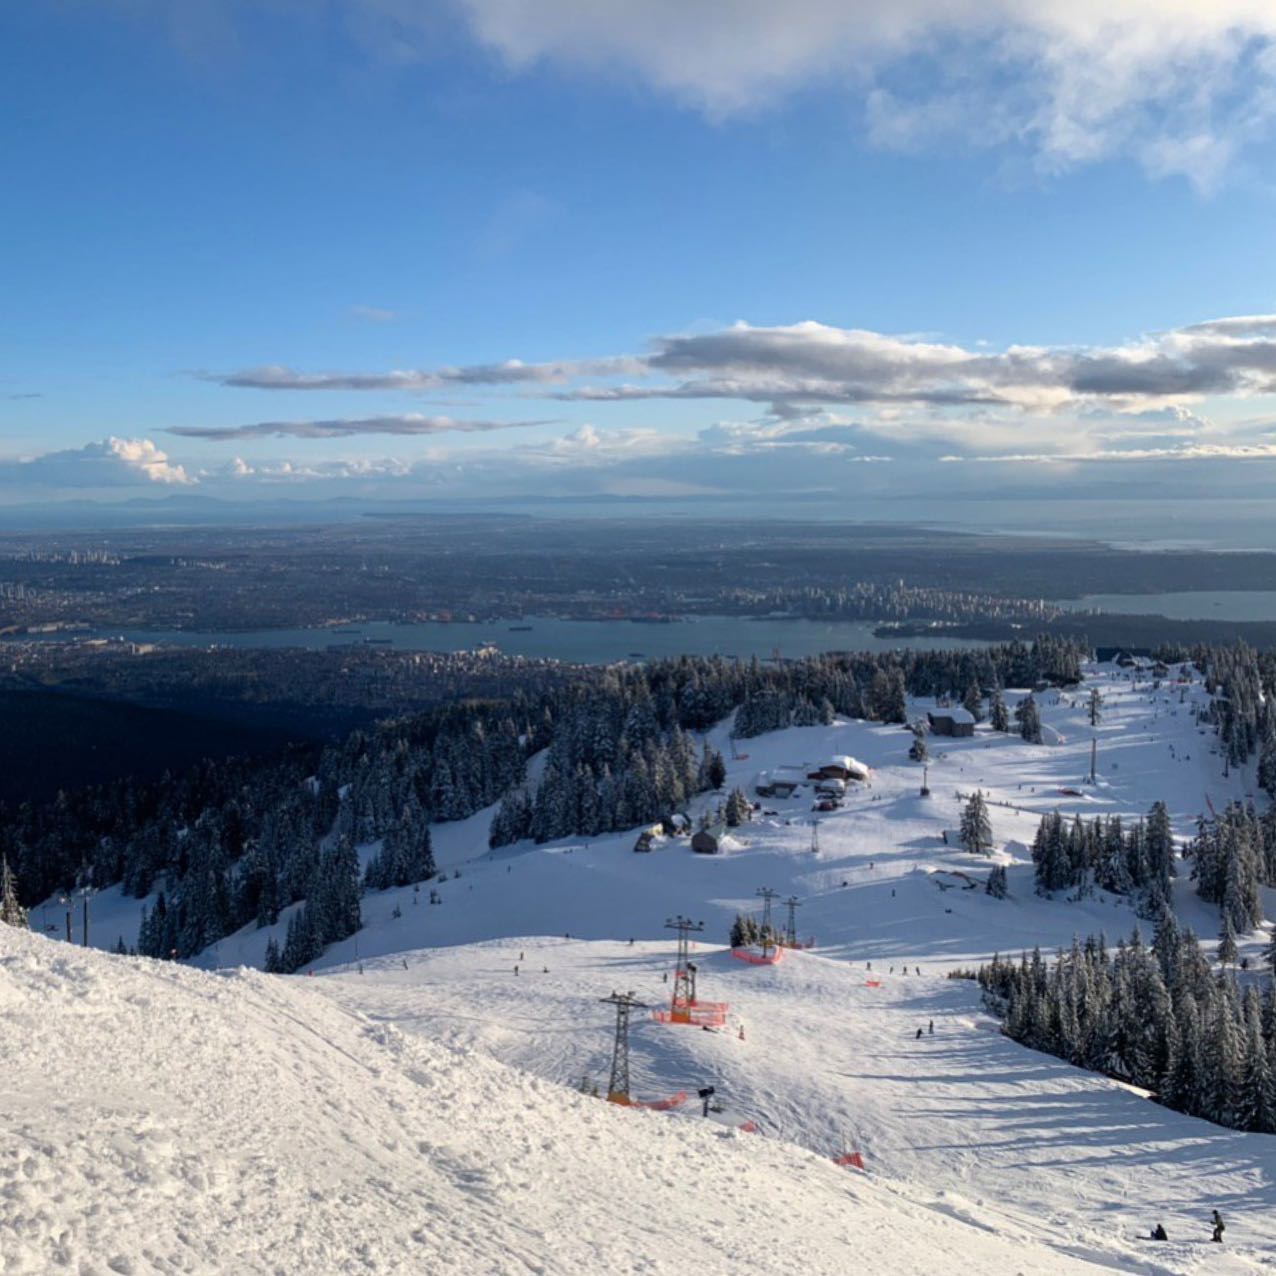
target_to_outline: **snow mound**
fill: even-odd
[[[869,1180],[789,1145],[655,1114],[625,1111],[519,1072],[475,1050],[456,1049],[403,1033],[339,1006],[304,978],[285,979],[242,970],[218,974],[81,950],[0,926],[0,1055],[7,1063],[0,1101],[0,1261],[7,1276],[52,1273],[434,1273],[765,1272],[842,1273],[853,1267],[880,1272],[1068,1273],[1101,1269],[948,1213],[900,1199]]]

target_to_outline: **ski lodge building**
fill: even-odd
[[[962,706],[946,708],[938,708],[926,714],[933,734],[950,737],[969,737],[974,736],[975,720],[972,714]]]

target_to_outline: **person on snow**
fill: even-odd
[[[1158,1241],[1168,1241],[1168,1236],[1163,1225],[1158,1223],[1156,1227],[1150,1232],[1150,1239]]]
[[[1225,1225],[1223,1220],[1218,1210],[1214,1208],[1211,1220],[1213,1228],[1211,1241],[1220,1243],[1222,1242]]]
[[[916,1032],[916,1039],[921,1039],[923,1036],[923,1030],[919,1027]]]
[[[928,1035],[934,1035],[934,1028],[933,1019],[931,1019],[928,1024]]]

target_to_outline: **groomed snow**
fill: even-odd
[[[219,975],[78,949],[0,927],[0,1269],[8,1276],[174,1273],[422,1274],[779,1273],[911,1272],[1078,1273],[1102,1270],[1044,1249],[1030,1238],[993,1232],[787,1144],[654,1114],[625,1111],[508,1068],[474,1049],[459,1051],[344,1010],[305,978],[282,979],[244,971]]]
[[[1214,736],[1192,720],[1202,686],[1153,685],[1109,666],[1089,671],[1106,701],[1097,732],[1086,721],[1087,689],[1037,696],[1051,745],[1033,746],[980,725],[971,739],[930,738],[929,799],[905,728],[846,721],[739,742],[726,786],[849,753],[873,767],[872,785],[852,785],[842,810],[821,817],[813,853],[810,785],[733,833],[727,855],[693,856],[684,837],[634,855],[634,832],[487,851],[488,812],[434,829],[442,904],[408,888],[364,896],[364,929],[315,963],[320,979],[208,974],[82,953],[21,936],[4,968],[24,1008],[0,982],[2,1059],[28,1035],[34,1044],[3,1088],[4,1129],[51,1151],[6,1159],[0,1201],[47,1212],[45,1238],[70,1227],[79,1270],[106,1272],[118,1237],[136,1212],[148,1237],[183,1227],[195,1240],[164,1267],[123,1248],[124,1271],[681,1271],[1070,1272],[1250,1272],[1276,1265],[1276,1138],[1236,1133],[1166,1111],[1125,1087],[1002,1039],[968,982],[947,980],[948,970],[1039,944],[1048,951],[1090,931],[1127,935],[1136,920],[1127,900],[1097,895],[1077,902],[1036,898],[1026,851],[1042,813],[1139,816],[1161,798],[1184,837],[1203,813],[1254,793],[1252,766],[1224,775]],[[605,1086],[610,990],[663,1000],[673,956],[664,920],[677,912],[705,920],[701,996],[732,1003],[726,1033],[638,1023],[634,1035],[634,1091],[643,1100],[714,1083],[727,1107],[718,1122],[757,1121],[761,1135],[728,1134],[695,1117],[617,1112],[568,1092],[585,1074]],[[719,951],[735,912],[755,909],[759,886],[799,897],[798,932],[817,946],[772,968],[746,968]],[[995,901],[981,889],[990,862],[942,841],[972,789],[985,791],[1011,898]],[[309,1265],[279,1266],[274,1239],[239,1254],[222,1225],[238,1200],[271,1238],[298,1233],[321,1247]],[[274,929],[247,928],[204,953],[204,965],[260,965],[268,937],[282,938],[286,915]],[[1175,884],[1175,906],[1208,942],[1218,932],[1218,909],[1200,902],[1185,874]],[[94,940],[109,946],[134,901],[98,896]],[[207,1166],[195,1218],[183,1218],[187,1146]],[[308,1192],[323,1180],[316,1219],[351,1219],[319,1242],[309,1231]],[[1215,1206],[1229,1218],[1227,1247],[1209,1246],[1206,1219]],[[833,1167],[831,1156],[861,1149],[868,1176]],[[146,1171],[152,1121],[162,1122],[158,1168]],[[1167,1246],[1136,1239],[1158,1220],[1171,1232]],[[1258,959],[1268,927],[1241,940],[1242,954]],[[438,1197],[449,1225],[464,1214],[459,1240],[425,1203]],[[457,1267],[434,1257],[430,1245],[457,1245]],[[1098,736],[1098,784],[1088,785],[1091,736]],[[55,1180],[51,1157],[69,1147],[70,1163]],[[410,1260],[403,1238],[429,1224]],[[729,755],[726,723],[709,735]],[[26,1250],[18,1272],[44,1271]]]

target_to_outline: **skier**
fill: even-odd
[[[519,974],[519,967],[516,963],[513,968],[513,974],[517,977]]]
[[[934,1028],[933,1019],[930,1019],[928,1026],[928,1035],[934,1035]]]
[[[923,1030],[919,1027],[916,1032],[916,1039],[921,1039],[923,1036]]]
[[[1225,1229],[1225,1224],[1218,1210],[1214,1209],[1212,1213],[1212,1220],[1213,1229],[1211,1241],[1221,1243],[1223,1238],[1223,1233]]]
[[[1165,1229],[1162,1224],[1158,1224],[1152,1231],[1150,1235],[1150,1239],[1161,1241],[1165,1241],[1169,1239]]]

